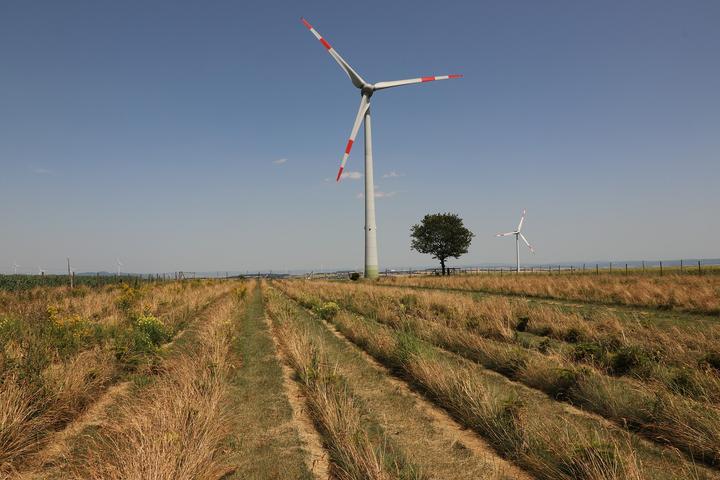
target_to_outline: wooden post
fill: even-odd
[[[612,262],[609,262],[609,273],[612,273]]]
[[[584,274],[586,270],[586,265],[584,262],[583,265],[582,270]]]
[[[70,265],[70,260],[68,256],[67,258],[67,262],[68,274],[70,289],[73,289],[74,287],[74,281]]]
[[[596,275],[599,275],[599,264],[596,264]]]
[[[645,262],[643,259],[642,264],[642,271],[645,272]]]
[[[684,269],[683,265],[683,261],[681,258],[680,263],[680,270],[682,273]]]
[[[702,274],[701,267],[701,262],[702,261],[698,260],[698,275],[701,275]]]
[[[659,262],[660,270],[660,274],[662,277],[663,273],[663,266],[662,261]]]
[[[628,272],[628,265],[626,262],[625,267],[625,273],[627,276]]]

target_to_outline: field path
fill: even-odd
[[[469,289],[449,287],[439,287],[419,285],[401,285],[377,283],[378,287],[399,289],[406,288],[418,290],[437,291],[465,294],[476,298],[491,297],[497,297],[525,299],[534,303],[581,309],[607,310],[622,315],[636,315],[662,323],[674,324],[691,323],[704,323],[717,324],[720,319],[717,315],[684,310],[668,310],[655,307],[639,305],[629,305],[617,303],[589,300],[583,301],[515,292],[500,292],[489,289]]]
[[[460,425],[443,410],[431,403],[409,388],[407,384],[397,378],[371,356],[341,335],[333,325],[311,316],[302,308],[296,306],[298,318],[310,329],[314,330],[323,341],[322,346],[336,365],[338,372],[350,382],[354,393],[363,401],[373,418],[401,450],[410,462],[420,467],[422,473],[433,479],[482,478],[493,479],[526,479],[531,478],[527,473],[498,456],[492,448],[478,435]]]
[[[237,336],[232,347],[232,354],[237,357],[238,367],[231,381],[235,399],[233,408],[237,413],[231,448],[237,458],[228,459],[228,463],[236,464],[237,468],[234,473],[224,478],[261,479],[313,479],[306,463],[307,455],[299,436],[291,405],[284,384],[284,375],[265,318],[261,291],[259,285],[250,290],[245,311],[240,315]]]

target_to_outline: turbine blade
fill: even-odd
[[[363,95],[361,98],[360,106],[348,141],[337,176],[336,182],[339,182],[347,160],[362,122],[369,106],[369,100],[367,95]]]
[[[514,235],[519,232],[512,231],[514,232],[500,233],[496,234],[497,237],[503,237],[507,236]]]
[[[462,78],[464,75],[455,75],[435,76],[424,77],[402,80],[379,82],[374,85],[374,89],[377,90],[401,86],[413,84],[422,83],[438,80],[442,80]]]
[[[520,232],[522,228],[526,215],[526,210],[524,209],[522,213],[522,215],[519,224],[517,228],[517,231]]]
[[[534,249],[524,236],[520,233],[519,235],[527,246],[531,252],[531,253],[535,253]]]
[[[352,69],[352,68],[339,54],[314,28],[312,25],[303,18],[300,18],[302,22],[321,43],[326,48],[329,53],[346,73],[356,87],[361,89],[366,83],[359,74]]]

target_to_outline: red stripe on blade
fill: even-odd
[[[308,29],[312,29],[312,27],[305,19],[301,17],[301,20],[303,23]]]
[[[328,48],[328,50],[332,48],[328,42],[323,38],[320,38],[320,41],[327,50]]]
[[[341,176],[343,171],[343,167],[340,167],[340,168],[337,175],[336,182],[338,182]]]
[[[449,75],[450,80],[451,79],[461,78],[464,76],[461,74],[452,74],[454,75]]]
[[[434,76],[430,76],[432,77],[423,77],[421,78],[421,82],[426,82],[433,81],[437,78]]]
[[[354,142],[352,139],[350,139],[347,144],[345,152],[347,154],[349,154],[351,150],[352,146]]]

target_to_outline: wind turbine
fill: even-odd
[[[17,275],[17,271],[20,266],[20,265],[16,263],[18,262],[14,262],[13,265],[13,274],[16,275]]]
[[[121,267],[124,266],[120,259],[118,258],[116,260],[117,268],[117,272],[118,278],[121,274]]]
[[[46,271],[39,266],[38,269],[38,271],[39,275],[43,276],[46,272]]]
[[[526,215],[526,210],[523,210],[521,218],[517,228],[515,231],[504,233],[499,233],[495,236],[499,237],[503,237],[507,236],[514,235],[516,240],[516,272],[520,273],[519,254],[519,239],[522,238],[523,242],[526,244],[530,251],[530,252],[534,254],[534,249],[521,232]]]
[[[395,87],[421,83],[437,80],[443,80],[461,78],[461,75],[431,76],[402,80],[380,82],[373,84],[366,82],[305,19],[301,18],[303,23],[321,43],[349,77],[354,86],[361,90],[361,97],[360,104],[342,160],[337,176],[336,181],[340,181],[345,165],[360,127],[364,120],[365,134],[364,140],[365,152],[365,266],[364,277],[369,278],[378,278],[378,265],[374,192],[370,103],[370,99],[375,91]]]

